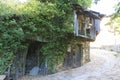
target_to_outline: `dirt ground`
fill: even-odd
[[[64,71],[54,74],[43,77],[36,76],[32,77],[34,76],[29,77],[25,77],[21,79],[18,80],[120,80],[120,57],[116,57],[115,55],[117,54],[114,52],[113,52],[97,49],[91,49],[91,62],[90,62],[83,66],[75,69]]]

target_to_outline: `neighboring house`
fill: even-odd
[[[61,70],[65,69],[78,67],[81,66],[86,63],[90,61],[90,43],[91,41],[95,41],[97,35],[99,34],[100,30],[100,19],[104,16],[99,13],[94,11],[83,9],[80,5],[76,4],[74,4],[73,12],[74,20],[74,35],[78,41],[72,44],[69,44],[68,50],[65,56],[63,63],[63,65],[55,65],[58,72],[60,68],[62,68]],[[40,48],[45,44],[49,42],[41,38],[36,36],[37,37],[28,37],[27,35],[28,40],[31,40],[32,38],[32,41],[28,48],[29,49],[22,50],[18,50],[18,52],[16,56],[16,59],[13,64],[13,68],[11,69],[12,73],[9,73],[8,76],[11,74],[13,75],[13,80],[14,80],[24,75],[30,75],[28,74],[35,75],[39,72],[40,75],[45,75],[50,73],[48,72],[47,71],[47,58],[45,63],[42,62],[42,53],[40,52]],[[40,70],[40,71],[37,70],[41,69]],[[33,70],[33,74],[32,72]]]

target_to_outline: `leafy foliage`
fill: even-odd
[[[18,49],[23,47],[21,42],[23,41],[23,36],[24,36],[23,32],[19,26],[17,25],[15,20],[7,20],[3,21],[5,20],[0,20],[0,35],[1,33],[0,38],[0,67],[3,69],[0,69],[0,73],[2,70],[5,71],[5,68],[9,66],[10,66],[11,63],[14,57],[14,54],[17,50]]]
[[[8,0],[8,2],[6,2],[3,0],[1,0],[0,7],[0,72],[1,74],[5,72],[5,69],[11,65],[13,61],[18,49],[25,49],[29,43],[30,42],[26,40],[26,36],[40,36],[45,39],[50,41],[48,43],[42,47],[41,51],[44,55],[45,57],[49,57],[50,61],[50,66],[53,67],[53,65],[58,55],[59,56],[61,60],[62,59],[67,50],[67,45],[73,41],[74,41],[74,36],[70,38],[68,34],[73,33],[73,27],[72,7],[72,3],[74,2],[78,2],[83,6],[87,7],[90,6],[91,2],[91,0],[86,1],[80,0],[77,1],[69,0],[29,0],[26,2],[25,3],[17,2],[13,0]]]
[[[119,13],[120,13],[120,2],[118,2],[118,4],[116,6],[116,12]]]
[[[116,14],[115,12],[111,17],[110,22],[109,20],[108,25],[114,25],[114,30],[120,34],[120,2],[118,2],[118,3],[115,7]]]

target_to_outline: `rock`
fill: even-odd
[[[44,76],[45,75],[46,75],[47,70],[47,66],[44,64],[46,63],[42,63],[40,67],[40,71],[39,74]]]
[[[39,67],[35,66],[36,67],[33,67],[30,71],[29,75],[33,76],[38,74],[40,70]]]

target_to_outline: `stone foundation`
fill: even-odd
[[[68,49],[68,51],[65,57],[64,62],[63,64],[64,68],[72,68],[79,67],[90,61],[90,43],[86,41],[81,41],[74,44],[71,44]]]
[[[43,62],[43,58],[44,60],[42,53],[40,51],[42,45],[44,45],[44,43],[34,42],[29,45],[29,47],[25,50],[18,50],[18,54],[17,52],[15,60],[12,66],[12,72],[13,70],[12,76],[13,74],[13,80],[15,80],[22,76],[26,75],[30,75],[30,71],[31,73],[33,71],[36,74],[38,73],[40,75],[46,75],[48,72],[47,73],[48,67],[45,66],[50,63],[47,63],[47,64]],[[77,42],[73,44],[70,44],[68,48],[67,52],[64,57],[64,61],[59,64],[57,63],[60,61],[58,57],[58,60],[56,60],[55,68],[54,68],[56,72],[63,70],[69,69],[70,67],[70,69],[79,67],[90,61],[90,43],[87,41],[83,41],[85,40],[78,42]],[[35,72],[33,70],[35,69],[37,72]],[[48,58],[47,60],[49,60]],[[37,66],[37,70],[36,69]]]

